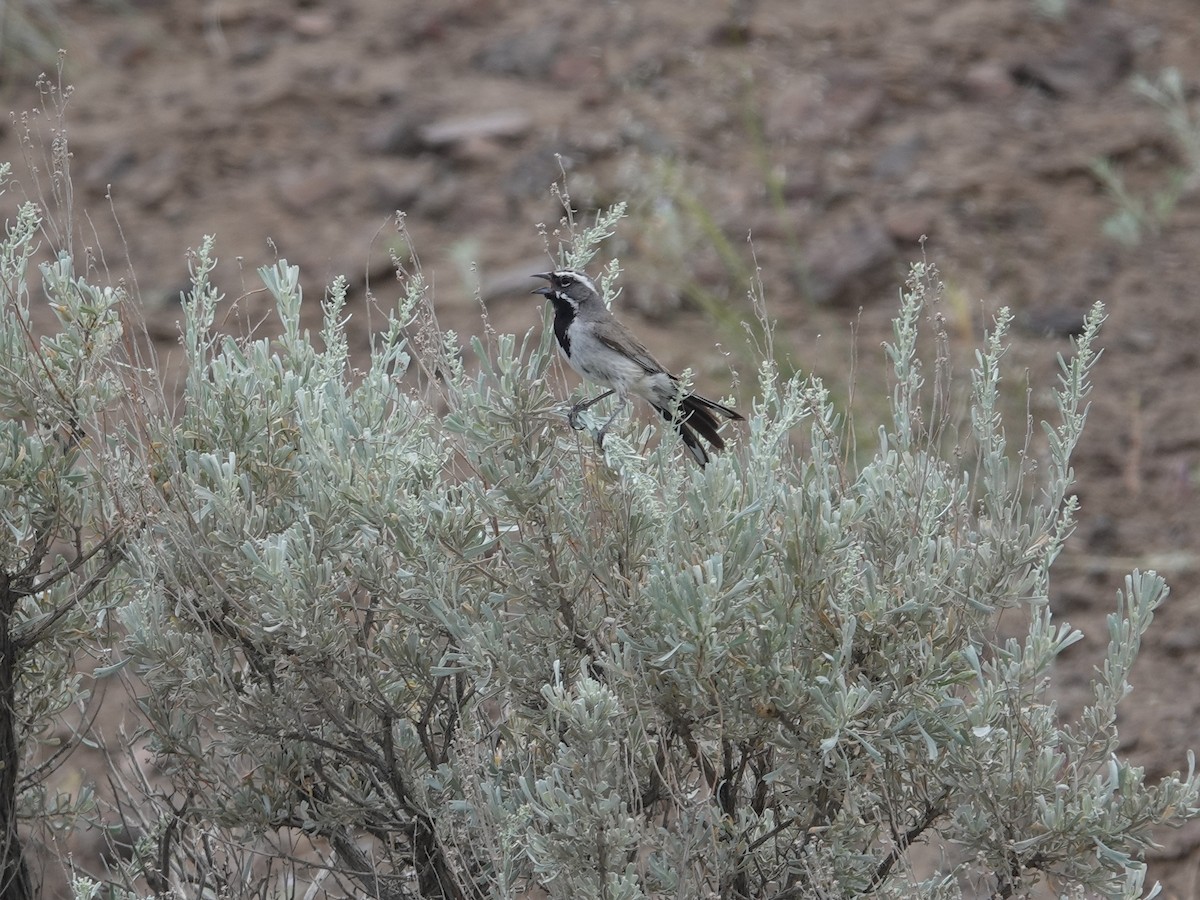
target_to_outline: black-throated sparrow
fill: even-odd
[[[721,418],[739,420],[744,417],[732,409],[694,393],[686,393],[676,377],[668,372],[633,334],[611,314],[592,280],[584,273],[570,269],[532,275],[550,283],[532,292],[551,299],[554,309],[554,330],[560,351],[569,365],[585,379],[609,387],[607,391],[589,400],[575,404],[568,415],[571,427],[578,429],[577,415],[614,392],[620,403],[596,435],[601,444],[605,433],[632,393],[644,398],[678,431],[691,456],[703,467],[710,458],[696,434],[702,436],[718,451],[726,446],[719,432]]]

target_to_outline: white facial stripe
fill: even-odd
[[[584,273],[573,270],[561,270],[553,273],[555,278],[563,277],[565,276],[585,285],[594,293],[599,293],[593,281]]]

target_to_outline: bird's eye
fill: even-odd
[[[566,288],[573,282],[573,278],[569,275],[565,274],[556,275],[556,283],[561,288]]]

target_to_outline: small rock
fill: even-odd
[[[993,101],[1006,99],[1016,93],[1016,86],[1009,70],[1001,64],[989,61],[976,64],[967,69],[961,85],[966,95],[971,99],[983,101]]]
[[[488,74],[520,77],[530,79],[543,79],[549,75],[557,57],[562,43],[561,32],[557,25],[547,24],[496,39],[475,56],[472,62],[477,69]]]
[[[580,88],[599,86],[599,91],[586,93],[585,98],[588,105],[593,105],[600,99],[610,96],[604,81],[604,70],[601,59],[596,56],[571,53],[563,53],[556,57],[552,63],[548,76],[551,82],[557,86],[565,88]]]
[[[407,156],[415,155],[421,151],[422,143],[419,133],[422,118],[410,110],[395,110],[387,114],[378,116],[363,134],[363,147],[370,152]]]
[[[460,165],[469,166],[499,166],[503,163],[505,156],[505,149],[498,141],[485,137],[472,137],[453,145],[451,149],[451,155],[454,161]]]
[[[1098,515],[1087,520],[1081,529],[1082,535],[1089,552],[1099,554],[1112,555],[1118,552],[1120,548],[1120,533],[1118,521],[1106,515]]]
[[[147,163],[138,167],[138,178],[131,183],[130,190],[143,208],[150,209],[158,208],[179,186],[181,182],[182,164],[180,156],[174,149],[167,149],[160,152]]]
[[[916,244],[923,237],[931,236],[935,228],[936,212],[931,206],[916,204],[892,206],[883,216],[883,227],[894,240],[903,244]]]
[[[924,36],[930,50],[940,58],[965,61],[984,57],[996,47],[999,40],[1011,38],[1023,28],[1028,29],[1030,17],[1027,7],[1013,4],[997,3],[992,0],[963,0],[949,5],[932,19]]]
[[[110,148],[85,169],[83,179],[88,189],[103,194],[108,187],[118,181],[133,169],[137,162],[137,154],[131,146],[119,145]]]
[[[1135,327],[1125,328],[1117,338],[1121,346],[1137,353],[1145,353],[1155,348],[1159,342],[1159,336],[1153,328]]]
[[[388,210],[406,210],[414,205],[428,185],[433,181],[435,174],[435,167],[432,160],[418,160],[414,161],[394,161],[372,167],[368,185],[373,204],[380,208]]]
[[[853,305],[864,302],[870,293],[891,276],[891,266],[895,256],[895,248],[891,239],[876,221],[857,220],[846,227],[819,235],[806,245],[804,256],[808,263],[806,284],[809,300],[824,305]]]
[[[246,66],[263,61],[269,56],[274,46],[265,36],[256,34],[248,34],[230,44],[229,49],[229,62],[236,66]]]
[[[1129,23],[1114,14],[1102,15],[1100,11],[1087,9],[1085,22],[1067,32],[1073,38],[1060,52],[1048,57],[1023,61],[1012,67],[1012,77],[1016,83],[1036,88],[1053,97],[1095,97],[1122,81],[1132,69],[1134,52]]]
[[[781,187],[784,199],[791,201],[814,201],[821,197],[826,188],[826,176],[820,162],[813,160],[797,160],[795,165],[789,164],[786,170],[786,179]]]
[[[623,144],[635,147],[639,150],[651,156],[666,157],[674,155],[676,151],[675,146],[667,134],[651,122],[641,119],[632,119],[626,123],[621,132],[621,137]]]
[[[1056,615],[1068,614],[1076,611],[1089,609],[1096,603],[1093,594],[1087,591],[1070,587],[1060,587],[1053,601],[1054,611]]]
[[[154,55],[155,44],[143,34],[128,29],[120,32],[105,44],[101,53],[102,58],[106,60],[106,64],[126,69],[135,67],[152,59]]]
[[[415,202],[413,212],[422,218],[434,221],[443,220],[460,207],[462,199],[460,195],[462,184],[460,179],[449,176],[445,176],[424,187]]]
[[[315,39],[325,37],[334,32],[337,22],[332,12],[325,10],[319,11],[313,10],[298,14],[292,21],[292,30],[301,37],[309,39]]]
[[[790,80],[772,92],[766,103],[763,125],[766,137],[773,141],[787,140],[797,137],[804,124],[816,116],[821,103],[821,85],[819,80],[810,75]]]
[[[395,8],[396,18],[395,27],[386,29],[387,35],[398,41],[399,48],[426,47],[430,44],[447,40],[477,26],[493,27],[496,20],[496,11],[491,0],[467,0],[463,2],[451,2],[420,4],[390,4]]]
[[[421,141],[428,148],[439,149],[473,140],[485,139],[500,140],[517,138],[527,133],[533,125],[531,117],[522,110],[500,110],[495,112],[446,119],[422,126],[417,130]]]
[[[1159,639],[1162,648],[1171,656],[1192,656],[1200,647],[1200,629],[1193,627],[1171,629],[1163,633]]]
[[[513,201],[531,197],[546,198],[549,194],[550,186],[560,181],[564,171],[570,172],[576,165],[575,156],[560,151],[558,144],[541,146],[519,155],[509,170],[504,186],[506,196]]]
[[[919,133],[913,133],[891,143],[877,156],[873,166],[872,174],[876,179],[899,181],[912,172],[919,158],[926,148],[925,138]]]
[[[710,42],[718,46],[743,46],[749,42],[754,34],[752,24],[755,3],[751,0],[734,0],[726,4],[724,19],[712,30],[709,36]]]

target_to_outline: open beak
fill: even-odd
[[[549,286],[546,286],[535,289],[530,293],[537,294],[547,297],[551,296],[552,290]],[[549,282],[552,276],[552,273],[537,273],[531,276],[531,277],[543,279]]]

